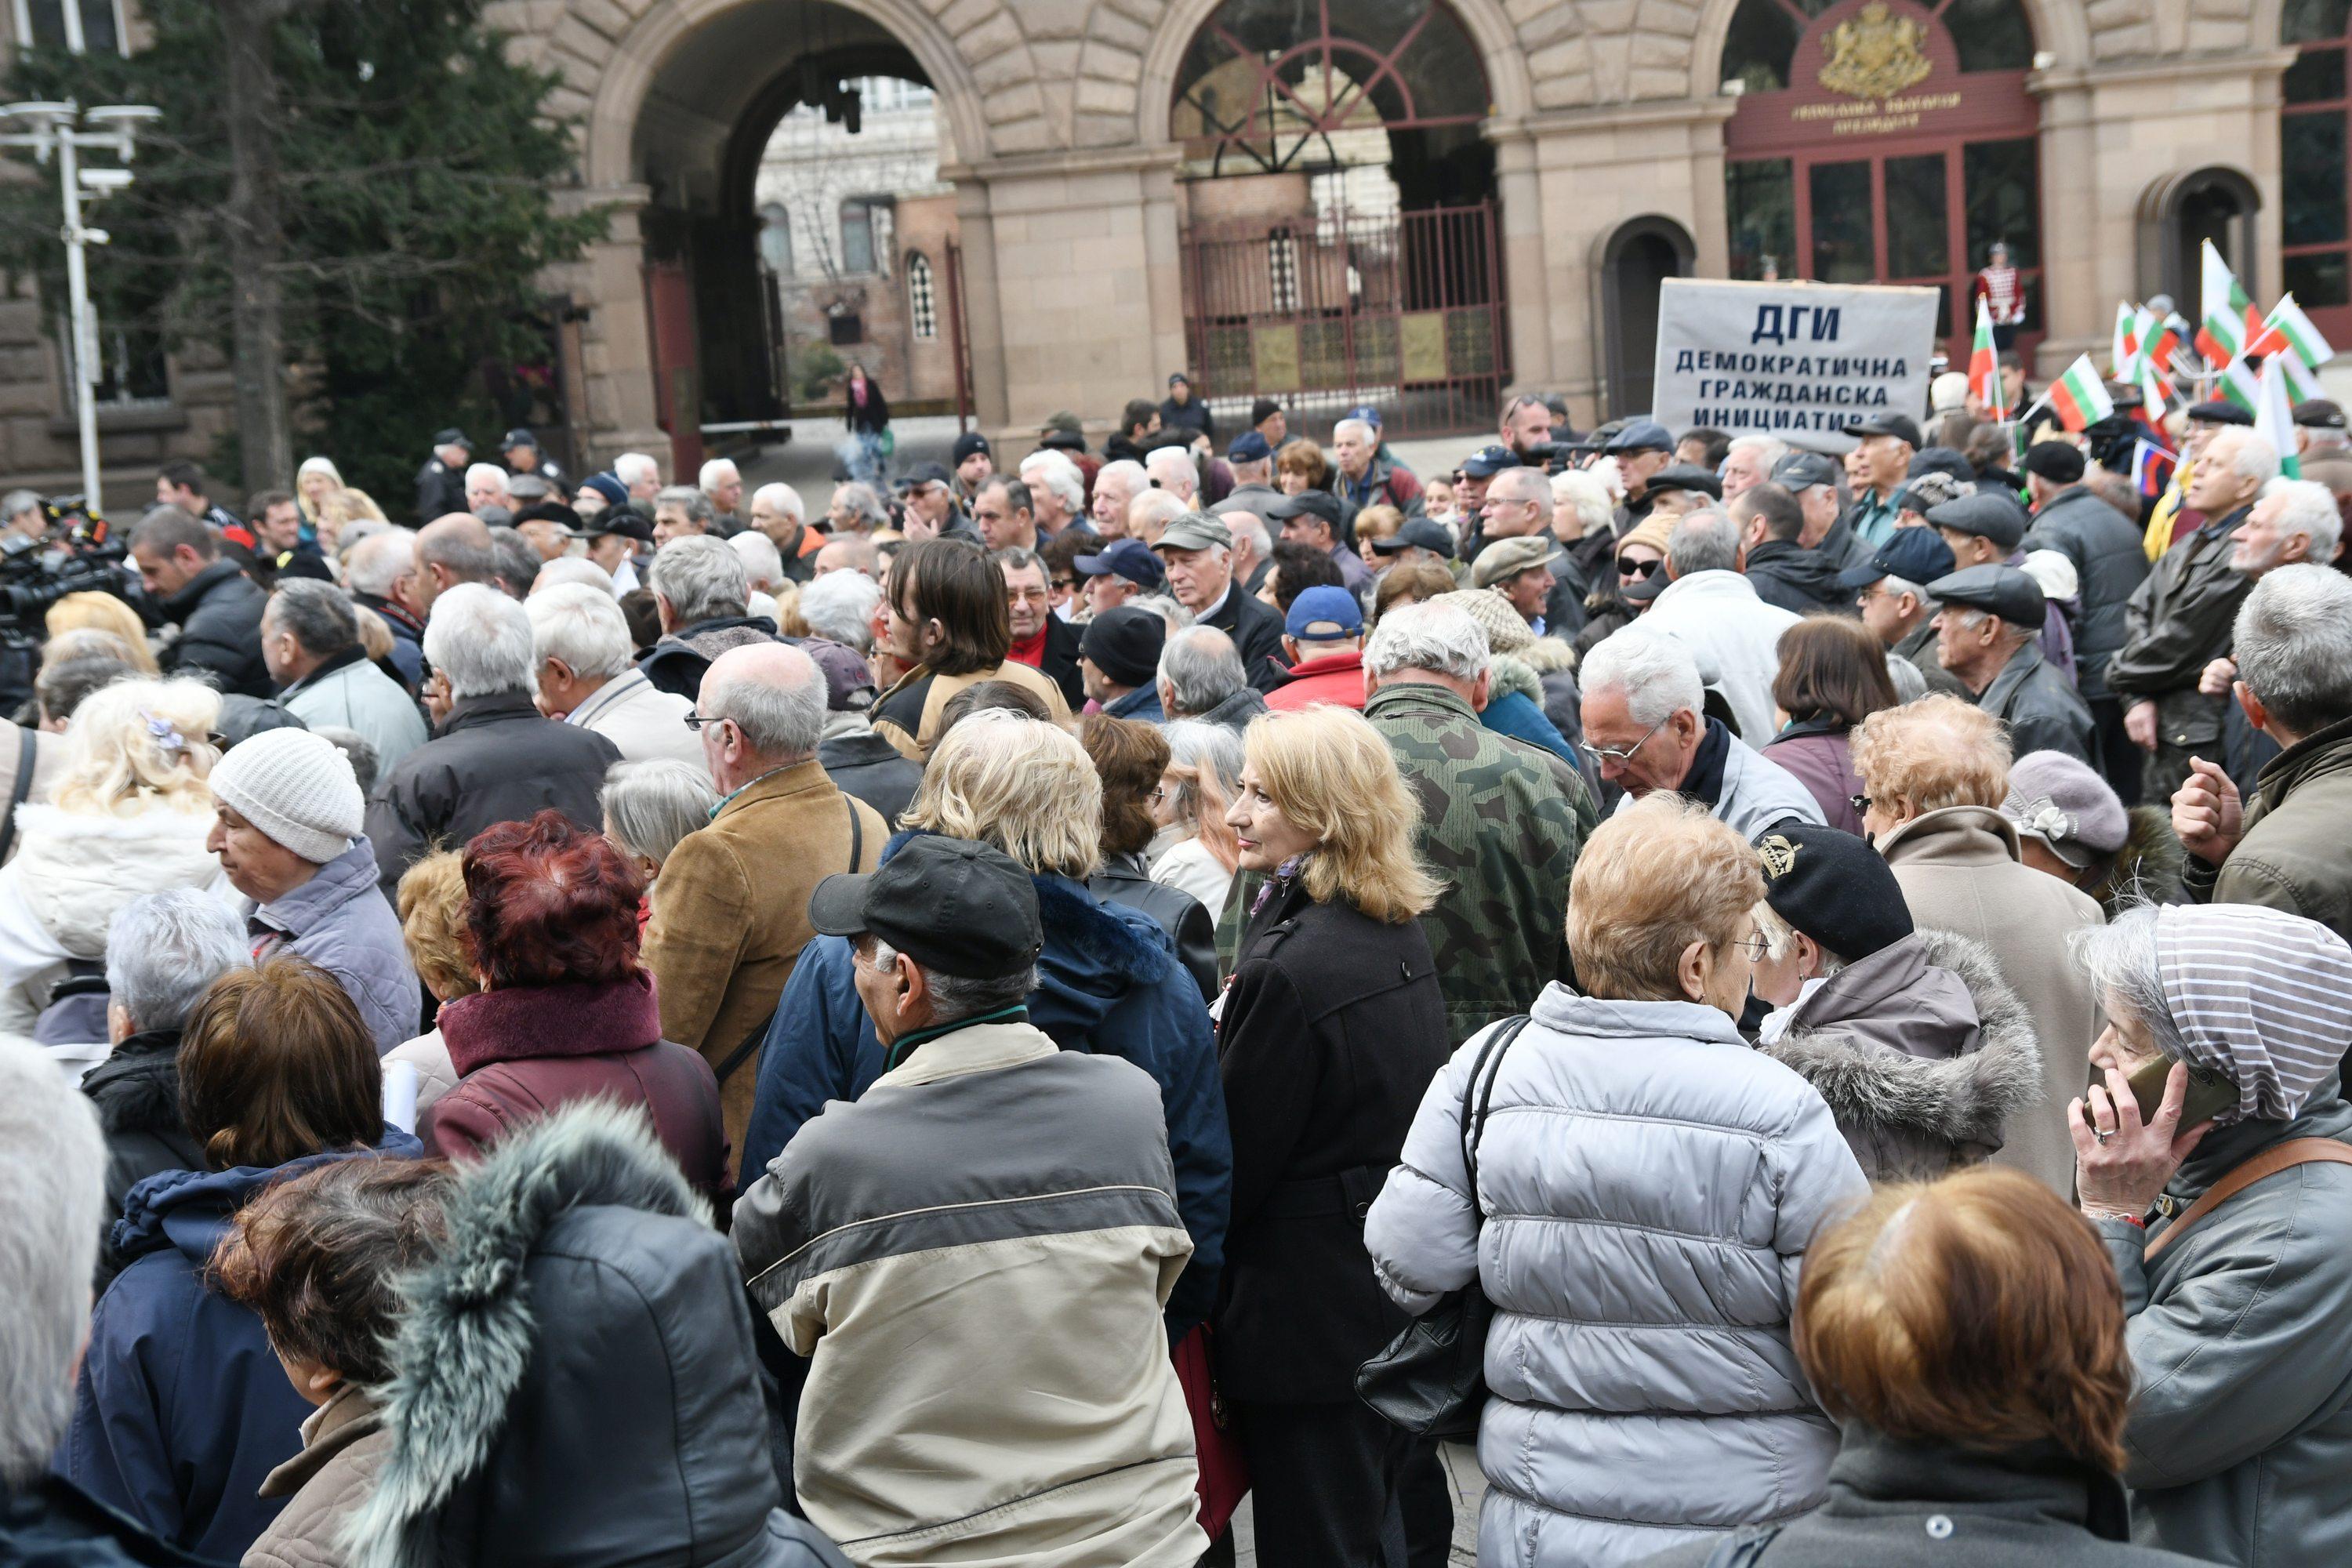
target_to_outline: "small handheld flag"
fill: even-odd
[[[2254,433],[2272,445],[2278,454],[2282,476],[2291,479],[2301,478],[2287,383],[2279,356],[2265,362],[2260,374],[2254,414]]]
[[[1969,372],[1970,395],[1976,398],[1991,422],[2000,423],[2006,415],[1988,300],[1980,294],[1977,300],[1976,326]]]
[[[2134,479],[2137,492],[2146,498],[2161,494],[2177,463],[2177,456],[2169,450],[2144,438],[2135,440],[2133,462]]]
[[[2069,433],[2080,433],[2093,424],[2111,416],[2115,407],[2104,382],[2087,354],[2083,354],[2050,386],[2046,401]]]
[[[2245,354],[2249,342],[2262,331],[2262,321],[2246,293],[2210,238],[2202,242],[2200,321],[2195,340],[2198,350],[2210,364],[2222,365]]]

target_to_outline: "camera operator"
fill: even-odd
[[[156,615],[180,630],[165,655],[166,671],[208,679],[224,691],[268,698],[275,690],[262,655],[260,625],[267,596],[224,552],[220,538],[205,521],[176,506],[160,506],[147,512],[132,533],[129,547]]]
[[[20,489],[0,499],[0,531],[37,542],[46,540],[49,527],[49,515],[38,492]]]

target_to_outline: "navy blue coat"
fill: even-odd
[[[1230,1200],[1232,1153],[1213,1039],[1199,988],[1180,963],[1169,934],[1146,912],[1102,903],[1079,883],[1055,876],[1035,876],[1045,938],[1028,1017],[1066,1049],[1112,1054],[1142,1068],[1160,1084],[1181,1213],[1195,1249],[1165,1309],[1170,1330],[1179,1334],[1206,1317],[1214,1301]],[[886,1055],[856,994],[848,941],[817,936],[805,946],[782,997],[762,1051],[741,1169],[745,1186],[760,1178],[794,1134],[830,1100],[856,1100],[885,1072]],[[885,848],[885,859],[912,835],[899,834]]]
[[[352,1154],[341,1152],[309,1156],[275,1168],[242,1167],[217,1173],[171,1171],[147,1177],[132,1188],[111,1237],[112,1255],[129,1260],[97,1304],[78,1384],[73,1416],[55,1470],[90,1496],[125,1513],[160,1538],[201,1557],[235,1563],[274,1519],[286,1500],[257,1495],[269,1471],[301,1449],[300,1425],[313,1408],[297,1394],[269,1345],[259,1317],[205,1288],[204,1270],[236,1209],[270,1183]],[[387,1126],[381,1152],[414,1159],[424,1152],[415,1138]]]

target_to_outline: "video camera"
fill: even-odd
[[[19,637],[37,644],[41,638],[33,629],[48,607],[71,593],[96,591],[127,598],[128,583],[123,568],[128,546],[112,532],[111,525],[90,510],[83,497],[77,495],[42,500],[41,509],[51,533],[47,541],[16,533],[0,542],[0,642],[14,644]]]
[[[1522,451],[1522,462],[1528,466],[1540,468],[1548,474],[1555,474],[1586,466],[1589,460],[1604,449],[1603,444],[1589,441],[1540,443],[1529,446]]]

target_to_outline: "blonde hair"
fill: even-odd
[[[367,658],[373,661],[389,658],[394,650],[394,640],[386,623],[377,612],[365,605],[355,604],[352,606],[357,625],[361,645]]]
[[[407,952],[419,979],[436,999],[444,1002],[478,992],[480,988],[467,931],[468,892],[463,876],[464,855],[458,850],[438,850],[415,862],[398,880],[396,905]]]
[[[1360,911],[1383,923],[1401,924],[1433,906],[1443,886],[1418,863],[1412,846],[1422,817],[1418,795],[1406,786],[1386,742],[1359,712],[1328,704],[1269,713],[1255,718],[1244,732],[1245,754],[1264,790],[1288,820],[1317,840],[1304,870],[1307,892],[1318,903],[1343,898]]]
[[[207,738],[215,727],[222,700],[215,690],[196,681],[133,679],[115,682],[89,696],[76,710],[66,730],[66,763],[51,798],[62,810],[87,815],[135,816],[154,802],[190,815],[209,813],[214,806],[206,780],[220,753]]]
[[[146,674],[156,675],[160,668],[146,641],[145,626],[135,610],[113,595],[97,592],[79,592],[67,595],[49,606],[44,616],[45,627],[52,640],[73,630],[92,629],[110,633],[122,639],[128,648],[131,663]]]
[[[1643,798],[1606,819],[1583,846],[1571,877],[1565,933],[1578,975],[1589,995],[1615,1000],[1685,1000],[1677,973],[1682,953],[1695,941],[1719,949],[1742,936],[1766,889],[1758,856],[1743,837],[1699,805],[1677,795],[1660,793]]]
[[[1867,794],[1885,807],[1901,801],[1916,815],[1961,805],[1999,808],[2007,793],[2012,746],[2000,721],[1973,704],[1947,694],[1937,694],[1868,715],[1853,731],[1850,760]]]
[[[775,618],[779,633],[789,637],[809,637],[812,630],[800,607],[800,585],[786,579],[769,590],[776,606]]]
[[[1060,728],[1007,710],[980,710],[959,721],[936,745],[902,826],[992,844],[1035,874],[1056,874],[1083,881],[1098,863],[1103,788],[1093,763],[1077,739]]]
[[[1404,521],[1402,513],[1397,507],[1382,504],[1365,506],[1356,515],[1353,525],[1355,541],[1359,546],[1368,545],[1372,541],[1391,538],[1399,532]]]

